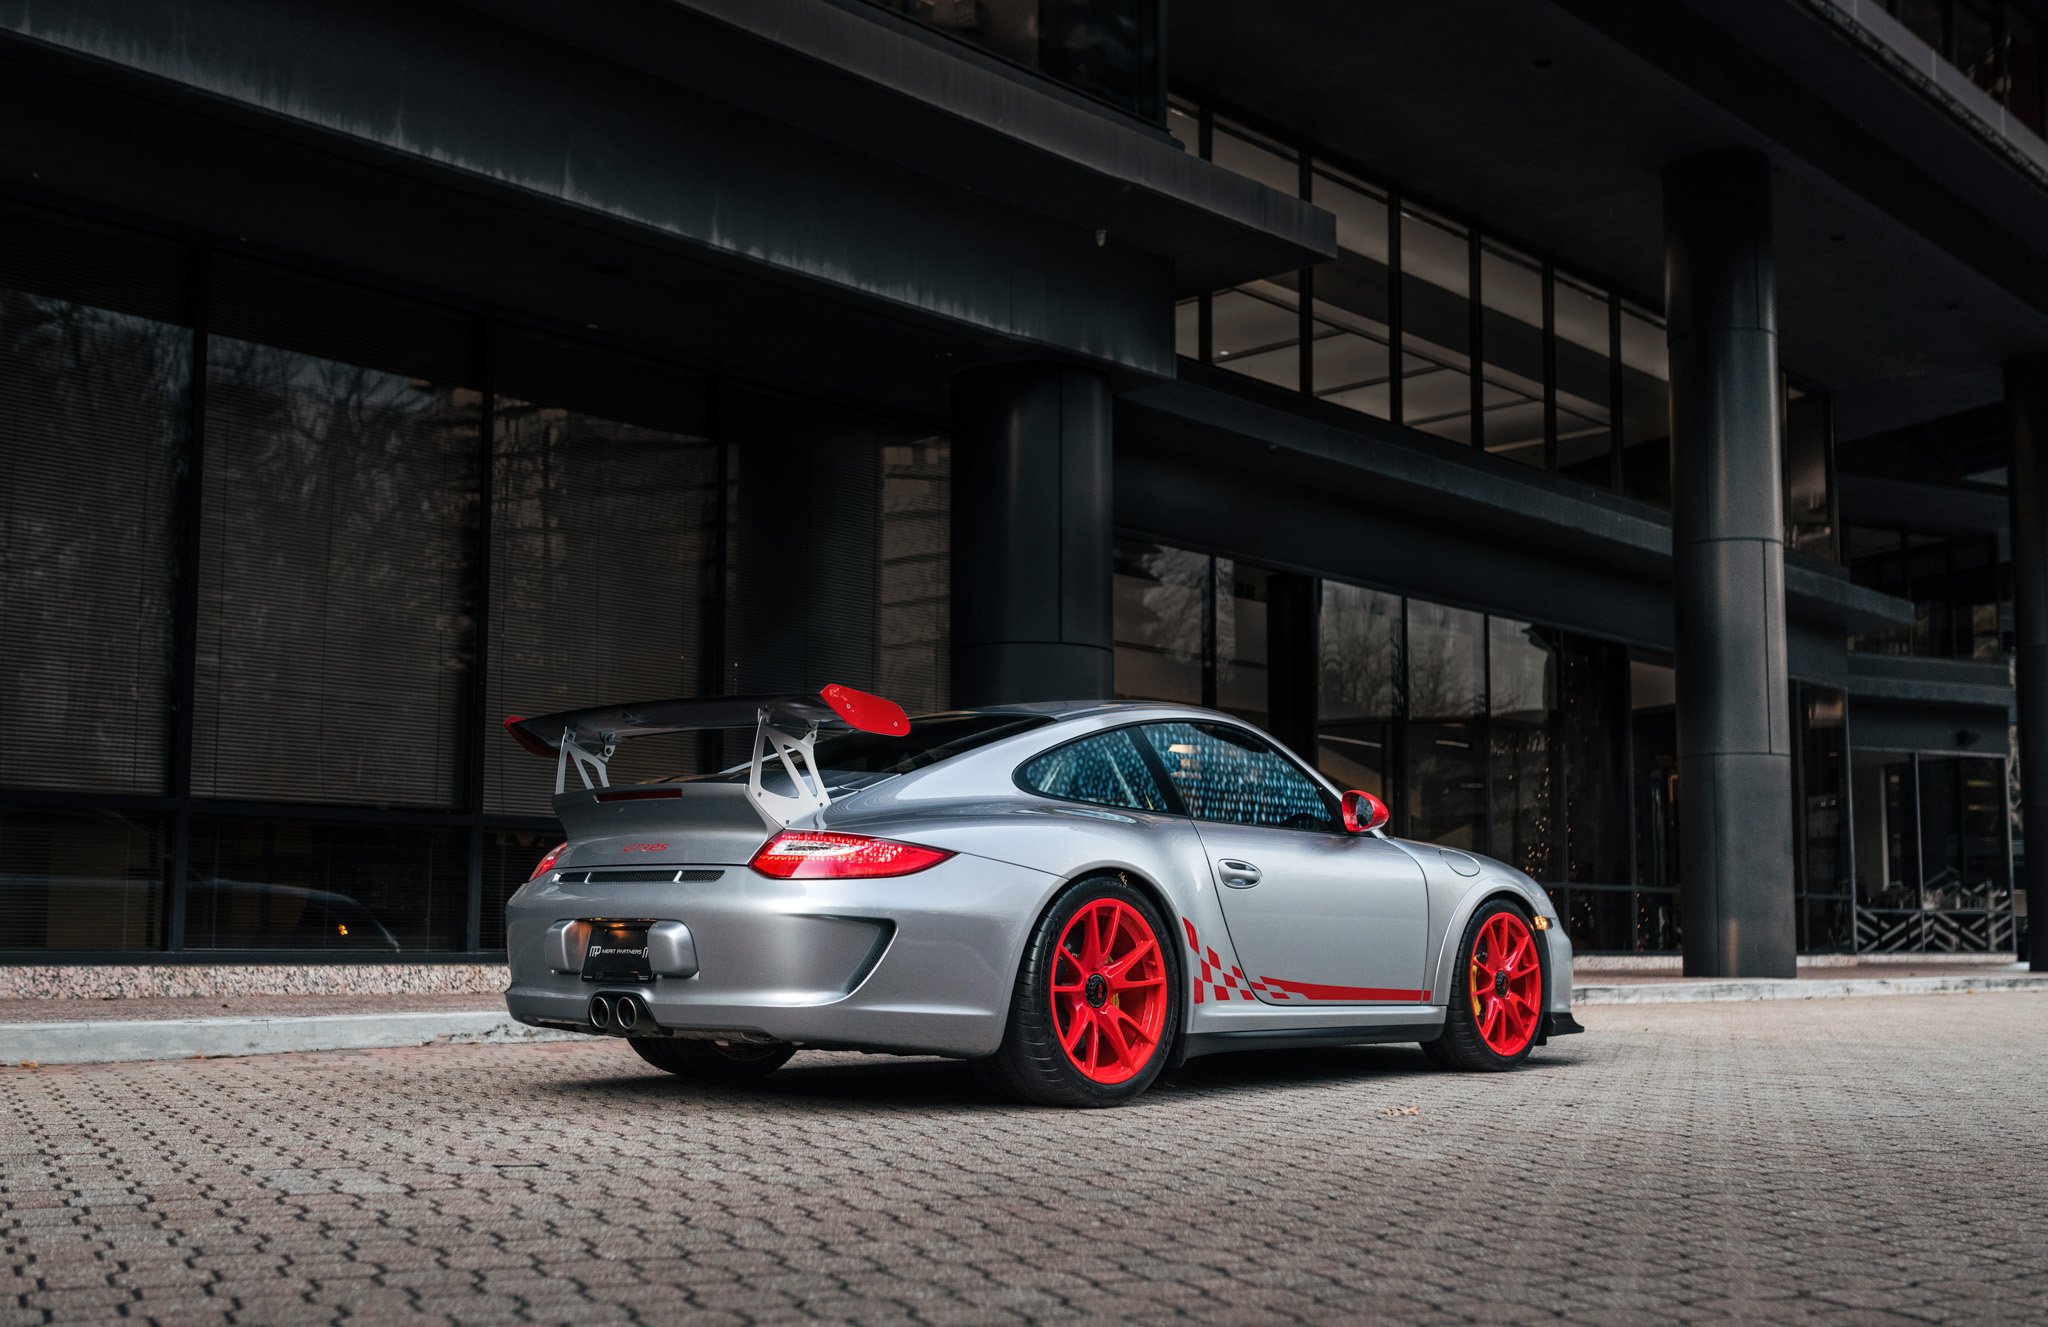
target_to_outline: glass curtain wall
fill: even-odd
[[[1855,751],[1850,765],[1855,845],[1854,934],[1857,951],[1994,952],[2011,949],[2014,941],[2010,826],[2003,759],[1936,753]]]
[[[502,735],[502,716],[616,700],[851,683],[924,711],[945,707],[948,442],[925,426],[722,382],[701,373],[451,310],[35,211],[0,209],[0,605],[13,627],[0,642],[0,953],[158,952],[382,958],[502,948],[503,902],[560,834],[547,808],[553,773]],[[743,592],[791,551],[774,477],[794,462],[828,475],[841,500],[803,535],[830,545],[829,580],[775,597]],[[623,779],[700,769],[722,757],[716,741],[630,747],[612,771]]]
[[[1630,904],[1625,726],[1627,662],[1623,647],[1527,623],[1332,580],[1307,581],[1313,612],[1292,634],[1271,607],[1280,574],[1230,559],[1133,539],[1116,544],[1116,690],[1119,697],[1207,704],[1261,724],[1305,699],[1315,718],[1304,747],[1332,782],[1373,792],[1389,805],[1396,834],[1494,855],[1547,882],[1570,915],[1595,916],[1601,896]],[[1601,937],[1600,949],[1633,949],[1632,931]],[[1313,673],[1293,667],[1300,650],[1316,661]],[[1292,685],[1312,687],[1312,697],[1289,696]]]
[[[177,248],[98,228],[57,227],[32,214],[0,212],[0,619],[0,787],[36,787],[52,795],[43,805],[0,799],[0,949],[148,950],[164,943],[172,824],[152,803],[171,791],[173,736],[163,717],[176,688],[171,662],[176,623],[179,476],[187,455],[194,347],[187,273]],[[51,265],[82,277],[60,287],[46,280]]]
[[[1584,911],[1588,932],[1600,938],[1603,947],[1666,951],[1678,949],[1681,940],[1678,902],[1681,821],[1676,747],[1675,670],[1665,661],[1631,658],[1629,671],[1630,741],[1632,749],[1631,796],[1635,856],[1633,893],[1581,891],[1574,896],[1575,909]]]
[[[1794,710],[1799,726],[1795,757],[1795,785],[1800,804],[1797,818],[1796,869],[1798,944],[1801,952],[1844,952],[1854,949],[1853,893],[1849,755],[1845,697],[1841,690],[1794,684]]]
[[[1551,471],[1658,507],[1670,507],[1669,371],[1663,319],[1597,282],[1566,272],[1463,220],[1408,199],[1389,182],[1373,182],[1309,146],[1260,132],[1206,105],[1178,98],[1169,105],[1168,127],[1186,150],[1334,214],[1339,256],[1319,266],[1180,301],[1175,313],[1179,354],[1529,467]],[[1817,389],[1788,386],[1784,403],[1787,540],[1793,551],[1839,561],[1831,400]]]
[[[2012,650],[2012,619],[2009,592],[2009,565],[2000,561],[1997,537],[1979,532],[1930,531],[1854,525],[1846,528],[1846,562],[1854,582],[1912,602],[1916,613],[1913,626],[1852,637],[1851,648],[1867,652],[1961,659],[1998,660]]]
[[[1327,264],[1181,302],[1176,314],[1180,354],[1532,467],[1547,469],[1649,501],[1668,503],[1668,434],[1662,324],[1595,282],[1564,273],[1467,223],[1422,205],[1302,145],[1292,145],[1190,101],[1177,99],[1169,105],[1168,126],[1187,150],[1328,210],[1336,216],[1339,256]]]

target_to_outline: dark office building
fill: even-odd
[[[502,946],[502,903],[552,842],[547,771],[502,736],[501,717],[610,700],[854,684],[919,708],[1107,694],[1204,702],[1263,722],[1340,782],[1386,798],[1398,833],[1500,856],[1552,888],[1582,953],[1680,953],[1691,972],[1789,975],[1798,953],[2012,951],[2024,935],[2021,790],[2048,802],[2048,99],[2041,0],[1306,0],[1275,6],[1216,0],[288,0],[0,0],[0,962],[485,956]],[[627,774],[707,768],[734,752],[677,740]]]

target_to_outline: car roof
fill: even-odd
[[[1149,715],[1176,714],[1206,720],[1242,721],[1224,712],[1179,702],[1144,700],[1060,700],[966,707],[943,712],[914,715],[911,722],[972,715],[1006,715],[1047,717],[1057,721],[1124,712]]]

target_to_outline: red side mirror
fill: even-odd
[[[1341,806],[1344,824],[1348,833],[1362,834],[1381,828],[1390,820],[1390,811],[1381,800],[1369,792],[1350,790],[1343,794]]]

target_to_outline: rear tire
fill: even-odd
[[[1048,1105],[1089,1108],[1123,1105],[1141,1094],[1163,1071],[1181,1020],[1181,982],[1165,921],[1147,897],[1115,876],[1077,882],[1055,900],[1034,929],[1016,980],[1003,1043],[996,1054],[977,1066],[978,1075],[1031,1102]]]
[[[1548,993],[1540,953],[1541,937],[1532,927],[1527,913],[1504,897],[1484,902],[1469,921],[1458,954],[1443,1032],[1437,1040],[1422,1045],[1426,1056],[1443,1068],[1471,1072],[1501,1072],[1516,1067],[1528,1058],[1540,1033]]]
[[[785,1043],[764,1044],[675,1038],[636,1037],[628,1039],[633,1050],[647,1063],[672,1074],[711,1081],[744,1081],[764,1077],[786,1063],[795,1054],[795,1047]]]

